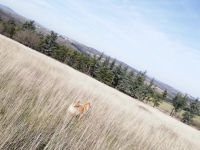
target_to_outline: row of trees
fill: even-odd
[[[11,18],[7,21],[3,21],[0,15],[0,33],[19,42],[29,47],[38,51],[41,51],[43,47],[44,37],[41,33],[37,33],[36,30],[36,28],[34,24],[34,21],[28,21],[26,22],[21,26],[16,25],[15,20],[12,18]]]
[[[22,26],[16,26],[15,20],[11,18],[7,21],[1,21],[1,33],[31,48],[41,52],[46,55],[54,58],[62,62],[67,64],[72,67],[95,78],[100,81],[119,90],[120,91],[140,100],[144,101],[145,100],[154,102],[154,106],[158,106],[162,100],[166,98],[166,96],[162,96],[158,94],[155,94],[155,90],[154,79],[148,85],[146,82],[146,72],[140,72],[136,74],[128,69],[128,67],[123,67],[122,64],[116,64],[116,60],[111,60],[110,57],[103,58],[103,53],[99,56],[95,55],[91,56],[90,55],[86,55],[77,51],[72,50],[63,45],[57,44],[57,34],[52,31],[50,35],[44,36],[40,33],[36,33],[36,28],[33,21],[29,21],[25,22]]]
[[[146,83],[146,72],[140,72],[136,74],[133,70],[129,70],[128,67],[123,67],[122,64],[116,64],[116,60],[109,57],[104,58],[103,52],[100,56],[94,55],[87,55],[74,50],[69,49],[65,45],[61,45],[57,43],[57,34],[52,31],[50,35],[45,36],[40,33],[36,32],[36,28],[33,21],[29,21],[25,22],[22,26],[16,26],[15,22],[12,18],[7,21],[3,21],[0,16],[0,33],[5,35],[23,44],[44,54],[53,58],[74,68],[108,85],[122,92],[142,101],[146,101],[146,103],[153,103],[153,107],[155,106],[159,106],[161,102],[167,98],[167,89],[162,94],[162,95],[155,92],[156,87],[154,83],[154,79],[152,79],[150,83]],[[186,111],[183,115],[183,122],[190,124],[192,120],[199,112],[199,104],[198,99],[191,103],[188,102],[188,96],[182,96],[179,92],[172,100],[173,107],[172,111],[170,115],[172,116],[177,114],[177,112],[183,109]]]

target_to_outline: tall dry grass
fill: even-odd
[[[40,149],[51,150],[62,150],[66,149],[75,150],[105,150],[107,149],[116,150],[196,150],[200,149],[200,132],[162,113],[155,109],[129,97],[69,67],[43,55],[25,47],[7,38],[0,36],[0,149],[6,150],[19,149],[42,150]],[[92,109],[84,116],[78,120],[67,115],[67,109],[70,103],[79,101],[84,102],[88,101],[92,103]]]

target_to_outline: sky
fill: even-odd
[[[200,39],[200,0],[113,0],[33,0],[0,0],[0,4],[6,5],[21,15],[32,20],[36,21],[46,27],[58,33],[66,36],[83,44],[96,49],[110,56],[126,63],[139,71],[143,71],[147,70],[147,75],[148,75],[177,89],[184,93],[187,93],[195,97],[200,97]]]

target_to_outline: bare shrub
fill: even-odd
[[[34,31],[26,30],[20,30],[22,31],[18,31],[14,37],[15,40],[29,47],[34,49],[38,49],[40,42],[40,38]]]

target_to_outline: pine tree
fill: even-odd
[[[131,82],[130,89],[130,93],[132,97],[137,98],[141,97],[141,94],[143,94],[142,91],[143,90],[145,85],[143,84],[145,84],[146,72],[145,70],[145,72],[141,73],[143,72],[139,72],[136,76],[133,82]]]
[[[102,64],[102,67],[106,66],[107,68],[109,65],[110,61],[110,57],[106,57],[106,58]]]
[[[187,95],[183,96],[179,93],[173,98],[172,102],[173,106],[172,112],[171,110],[170,116],[173,116],[175,114],[176,115],[179,110],[183,109],[186,105],[188,101],[188,96]]]
[[[102,60],[104,53],[103,51],[100,56],[99,56],[97,60],[100,61]]]
[[[26,21],[22,26],[22,30],[26,30],[35,31],[36,28],[34,24],[34,21]]]
[[[155,90],[154,82],[154,78],[150,81],[149,85],[145,84],[141,87],[143,87],[140,93],[141,93],[140,96],[140,100],[142,100],[142,101],[148,97],[150,94],[151,96],[152,90]]]
[[[117,65],[113,71],[114,75],[112,83],[112,85],[116,88],[121,80],[122,80],[123,74],[123,69],[122,71],[123,67],[122,69],[122,64],[119,64],[118,67]]]
[[[128,77],[127,73],[128,67],[127,66],[123,68],[122,71],[121,80],[119,80],[119,82],[116,88],[120,91],[125,92],[123,93],[127,93],[128,87]]]
[[[112,72],[113,71],[115,67],[116,59],[114,59],[110,65],[109,68]]]
[[[90,64],[90,56],[88,55],[83,55],[82,60],[83,66],[81,70],[81,72],[88,73],[88,71],[90,66],[89,62]]]
[[[62,62],[66,62],[64,61],[66,60],[69,49],[64,45],[58,45],[57,49],[54,49],[52,53],[52,57]]]
[[[149,103],[151,100],[152,102],[152,100],[155,96],[155,90],[154,89],[155,87],[151,89],[147,95],[146,102],[147,103]]]
[[[198,115],[200,113],[200,109],[199,98],[198,98],[193,102],[192,102],[190,106],[191,110],[191,113],[195,115]]]
[[[162,95],[162,99],[165,100],[167,97],[168,92],[167,89],[165,89]]]
[[[128,70],[128,67],[126,65],[123,69],[123,75],[126,75]]]
[[[75,64],[75,60],[78,54],[78,52],[76,51],[69,50],[67,53],[67,57],[65,61],[66,61],[69,66],[73,66]]]
[[[127,75],[129,80],[132,80],[134,77],[134,71],[132,70],[127,74],[129,75]]]
[[[96,70],[97,62],[96,54],[95,53],[94,57],[91,58],[89,62],[89,65],[88,74],[90,74],[93,78]]]
[[[73,68],[74,68],[82,72],[84,71],[87,64],[85,63],[87,63],[85,58],[86,58],[83,53],[77,53],[77,54],[75,58],[75,62],[73,66]]]
[[[56,43],[57,38],[57,34],[52,31],[51,30],[51,34],[46,36],[46,37],[43,44],[42,52],[47,55],[50,56],[52,55],[52,51],[58,48],[57,41]]]
[[[200,111],[200,107],[199,103],[198,98],[193,102],[191,102],[189,106],[184,109],[185,111],[183,115],[183,117],[182,121],[188,124],[191,124],[193,122],[193,118],[194,118],[198,115]]]
[[[102,54],[97,58],[96,59],[95,66],[93,68],[93,73],[92,75],[95,79],[97,76],[97,75],[102,67],[102,60],[104,53],[100,53]]]
[[[98,80],[110,86],[111,84],[112,79],[113,77],[113,73],[110,71],[109,71],[108,67],[104,66],[105,67],[102,67],[99,71],[97,75],[97,80]]]
[[[162,95],[158,94],[157,94],[153,97],[152,101],[153,103],[153,107],[157,106],[157,108],[160,104],[161,102],[162,104],[162,97],[163,99]]]
[[[10,38],[12,38],[15,32],[15,25],[16,27],[15,20],[12,18],[11,18],[6,22],[4,24],[4,28],[6,29],[4,29],[6,33],[8,33]]]

